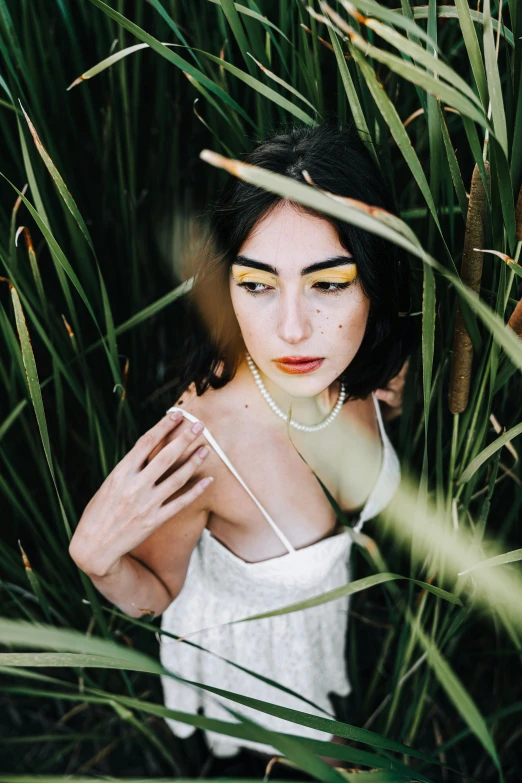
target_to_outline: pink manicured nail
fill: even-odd
[[[197,434],[203,431],[205,425],[201,422],[197,422],[192,426],[191,431],[196,434]]]

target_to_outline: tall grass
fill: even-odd
[[[41,775],[197,776],[199,765],[165,726],[164,717],[276,745],[289,761],[321,780],[517,780],[522,690],[519,672],[522,634],[519,515],[522,502],[520,464],[522,343],[520,333],[522,214],[522,12],[517,1],[474,9],[466,3],[388,6],[369,0],[300,3],[150,0],[146,3],[0,0],[1,221],[0,246],[0,381],[1,613],[0,780],[37,780]],[[217,722],[162,707],[154,620],[129,618],[104,601],[67,555],[68,542],[86,502],[140,434],[162,415],[179,390],[172,366],[184,314],[179,301],[189,286],[190,257],[198,248],[193,225],[224,176],[238,176],[376,232],[399,244],[412,268],[416,293],[411,315],[422,323],[422,347],[410,362],[402,415],[389,426],[406,478],[392,504],[355,539],[354,581],[317,603],[353,592],[347,658],[353,691],[334,719],[287,712],[288,734],[274,734],[263,726],[264,713],[284,715],[281,707],[260,702],[255,723],[242,716],[241,705],[253,705],[247,693],[225,699],[231,721]],[[241,164],[242,154],[283,122],[312,124],[331,117],[353,121],[398,200],[400,220]],[[300,724],[323,728],[348,740],[346,746],[298,737]],[[337,757],[345,768],[332,769],[317,756]],[[305,611],[308,603],[278,610]],[[480,209],[474,194],[483,189]]]

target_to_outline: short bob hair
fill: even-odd
[[[193,382],[199,396],[209,388],[221,388],[232,379],[243,356],[244,346],[230,297],[229,273],[239,249],[261,218],[282,201],[281,197],[231,176],[208,211],[208,239],[195,274],[194,284],[188,296],[188,332],[179,377],[182,392]],[[400,370],[418,339],[412,317],[408,317],[411,307],[410,276],[405,251],[377,235],[294,202],[290,202],[295,208],[327,220],[336,229],[341,245],[355,257],[360,281],[371,302],[365,334],[357,354],[339,377],[345,384],[348,399],[366,398],[373,390],[384,387]],[[322,123],[312,127],[290,127],[260,143],[245,157],[244,161],[305,183],[302,172],[307,171],[317,187],[335,194],[354,198],[397,214],[385,181],[353,127],[348,129],[329,123]]]

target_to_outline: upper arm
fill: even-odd
[[[174,600],[183,586],[191,556],[207,523],[209,512],[206,496],[208,489],[192,503],[168,519],[147,538],[128,553],[150,569],[163,583]],[[201,478],[203,474],[196,474],[177,492],[169,497],[169,501],[186,492]],[[148,462],[165,446],[172,436],[167,436],[151,453]],[[178,463],[173,466],[174,470]]]

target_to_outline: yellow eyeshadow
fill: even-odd
[[[278,279],[273,275],[264,271],[245,268],[233,265],[232,267],[233,275],[239,283],[245,282],[252,283],[258,283],[264,285],[274,286]]]
[[[308,283],[312,285],[319,282],[326,283],[338,283],[351,282],[357,277],[357,267],[354,263],[349,269],[343,270],[336,268],[322,270],[311,274],[306,277]]]
[[[340,283],[353,282],[357,276],[357,264],[350,264],[349,269],[341,269],[337,267],[326,269],[307,275],[305,279],[309,285],[313,285],[317,283]],[[238,283],[257,283],[262,285],[275,286],[277,283],[277,277],[270,273],[260,270],[240,266],[232,265],[232,274]]]

